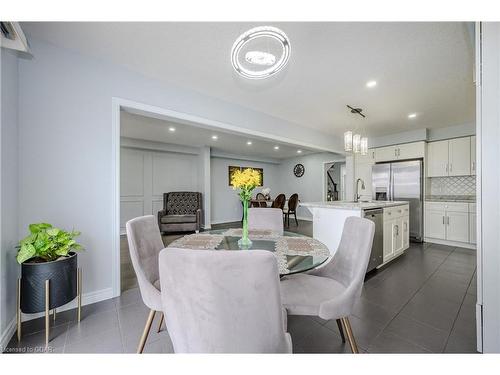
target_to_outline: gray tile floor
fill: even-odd
[[[476,264],[475,251],[439,245],[423,244],[413,244],[405,254],[381,270],[367,277],[362,294],[355,306],[353,315],[350,319],[357,341],[363,353],[476,353],[475,311],[476,275]],[[149,310],[143,305],[137,289],[129,289],[118,298],[83,307],[81,324],[75,322],[76,314],[74,310],[58,313],[56,321],[52,321],[50,351],[57,353],[134,353]],[[349,347],[341,341],[335,321],[324,321],[317,317],[289,316],[288,329],[292,336],[295,353],[350,353]],[[6,351],[23,351],[44,348],[44,322],[41,318],[23,323],[23,338],[19,343],[14,335]],[[172,344],[164,327],[160,334],[153,328],[144,351],[150,353],[172,353]],[[312,230],[311,223],[301,222],[298,231],[310,235]],[[153,327],[157,327],[159,319],[157,315]],[[297,230],[292,223],[290,230]]]

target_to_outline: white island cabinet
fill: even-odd
[[[366,211],[370,210],[379,209],[383,210],[383,225],[378,229],[383,237],[383,262],[384,264],[402,254],[409,246],[409,203],[404,201],[372,202],[357,202],[334,201],[332,202],[309,202],[301,203],[301,207],[307,207],[311,212],[313,216],[313,237],[324,243],[329,249],[332,256],[337,251],[340,241],[344,224],[346,218],[351,216],[364,217]]]

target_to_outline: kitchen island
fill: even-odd
[[[376,230],[373,249],[369,269],[377,267],[390,261],[402,254],[409,246],[409,204],[405,201],[377,201],[363,202],[333,201],[331,202],[305,202],[300,205],[307,208],[313,214],[313,237],[326,244],[332,255],[336,252],[339,245],[345,220],[349,216],[365,217],[375,222]]]

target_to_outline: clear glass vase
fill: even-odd
[[[244,200],[242,201],[243,205],[243,220],[242,233],[242,237],[238,242],[239,247],[243,249],[247,249],[251,247],[252,243],[248,236],[248,212],[249,200]]]

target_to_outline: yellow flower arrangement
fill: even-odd
[[[258,171],[251,168],[247,168],[243,170],[238,170],[233,173],[231,180],[231,184],[234,190],[240,189],[240,198],[244,201],[250,199],[252,191],[261,184],[260,178],[260,174]]]
[[[231,177],[231,184],[234,190],[239,189],[239,196],[243,204],[243,213],[242,238],[238,242],[240,248],[245,248],[247,249],[251,247],[252,243],[248,236],[248,205],[252,195],[252,191],[261,184],[261,176],[259,172],[251,168],[247,168],[243,170],[236,170]]]

